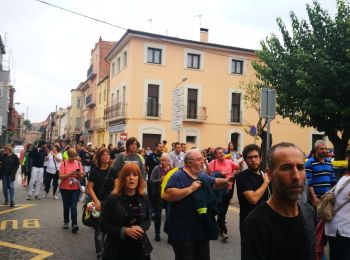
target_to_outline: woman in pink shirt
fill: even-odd
[[[69,148],[67,152],[68,156],[68,160],[61,162],[59,177],[61,180],[60,186],[60,190],[63,202],[64,218],[64,223],[63,228],[68,230],[69,218],[69,211],[71,211],[72,229],[72,233],[76,233],[79,229],[77,222],[77,204],[79,199],[80,193],[79,179],[83,178],[83,170],[81,164],[76,160],[77,154],[76,150],[73,148]]]
[[[220,177],[228,179],[233,175],[236,174],[237,170],[239,169],[239,165],[230,159],[225,159],[224,149],[221,147],[217,147],[215,150],[215,158],[217,159],[212,160],[209,164],[210,170],[215,178],[215,173],[220,173]],[[225,221],[227,211],[234,192],[233,186],[234,182],[228,186],[228,191],[222,195],[221,208],[220,212],[218,215],[217,221],[223,241],[225,242],[229,237],[227,233],[227,229]]]

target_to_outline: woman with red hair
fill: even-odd
[[[131,162],[125,164],[119,173],[118,177],[115,181],[115,186],[107,200],[102,214],[101,227],[103,232],[107,234],[104,249],[104,259],[114,259],[145,260],[150,259],[150,254],[153,248],[146,234],[150,224],[150,216],[149,205],[144,197],[144,193],[146,184],[141,174],[140,167],[135,163]]]

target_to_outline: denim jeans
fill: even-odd
[[[69,210],[71,213],[72,226],[77,224],[77,205],[79,198],[80,194],[80,190],[72,190],[60,189],[61,195],[63,202],[63,207],[64,223],[69,223]]]
[[[10,202],[14,202],[14,181],[11,181],[11,176],[9,176],[3,175],[2,178],[3,192],[6,203],[7,202],[9,201],[8,197],[8,193],[10,193]]]
[[[220,212],[218,215],[217,219],[217,223],[219,227],[220,233],[227,233],[227,229],[225,221],[227,211],[230,204],[230,200],[232,199],[233,195],[233,188],[223,195],[222,199]]]

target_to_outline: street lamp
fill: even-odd
[[[176,132],[177,130],[177,142],[180,142],[180,133],[182,124],[183,112],[184,108],[183,103],[184,90],[177,87],[180,85],[184,82],[188,80],[188,79],[189,78],[185,77],[177,84],[176,84],[175,88],[172,92],[173,96],[173,114],[172,123],[173,123],[172,127]]]

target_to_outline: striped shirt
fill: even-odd
[[[311,157],[305,164],[305,168],[309,185],[309,187],[313,187],[316,196],[319,197],[331,189],[336,183],[336,178],[333,170],[333,166],[329,158],[325,158],[323,163],[315,157]]]

